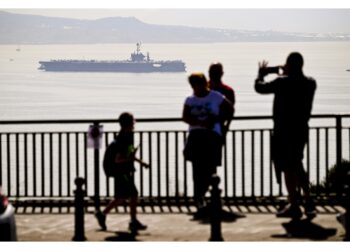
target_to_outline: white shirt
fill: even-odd
[[[206,119],[210,116],[219,116],[220,106],[224,99],[224,96],[220,93],[216,91],[211,90],[207,96],[203,97],[198,97],[194,95],[187,97],[185,101],[185,105],[189,107],[190,111],[190,114],[195,117],[199,120],[202,121]],[[221,127],[219,122],[216,122],[213,127],[213,131],[219,134],[220,135],[222,135]],[[189,130],[190,131],[194,129],[205,129],[207,128],[197,125],[194,126],[190,125]]]

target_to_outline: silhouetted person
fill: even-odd
[[[136,150],[134,147],[134,139],[133,134],[135,121],[132,114],[124,112],[119,117],[119,121],[121,129],[116,138],[115,147],[113,147],[115,163],[115,168],[119,169],[115,171],[114,177],[115,181],[115,197],[102,212],[98,211],[95,215],[99,224],[103,230],[106,230],[106,216],[110,211],[111,209],[129,199],[131,221],[128,228],[132,231],[143,230],[148,227],[140,223],[137,219],[137,209],[136,211],[138,196],[138,191],[134,183],[133,173],[135,172],[134,161],[140,162],[142,166],[148,167],[148,165],[135,157]]]
[[[255,90],[261,94],[274,94],[273,109],[273,118],[274,124],[272,142],[272,157],[276,171],[278,183],[281,183],[280,176],[282,171],[284,173],[285,181],[289,197],[290,204],[277,213],[277,217],[285,217],[300,218],[302,215],[298,202],[298,186],[302,189],[305,199],[304,207],[305,213],[308,217],[313,217],[317,214],[315,208],[310,198],[309,183],[308,176],[304,169],[302,161],[304,148],[308,140],[309,127],[308,122],[311,115],[312,105],[316,88],[316,82],[313,78],[305,76],[302,71],[303,63],[303,58],[301,54],[297,52],[293,52],[287,57],[286,64],[282,67],[283,71],[283,75],[270,82],[264,82],[264,76],[272,72],[277,73],[278,67],[268,68],[266,60],[259,64],[259,70],[258,77],[255,82]]]
[[[224,73],[222,64],[218,62],[217,62],[210,64],[209,71],[209,88],[212,90],[218,91],[219,92],[225,96],[227,100],[231,103],[231,104],[234,109],[235,101],[235,93],[233,89],[222,81],[222,77]],[[228,119],[222,125],[222,131],[224,136],[225,136],[229,128],[230,123],[232,119]]]
[[[184,105],[182,118],[184,122],[189,123],[189,134],[184,151],[185,159],[192,162],[194,187],[194,197],[198,210],[206,205],[204,198],[210,184],[211,177],[216,171],[216,167],[221,165],[222,130],[220,124],[232,118],[233,110],[232,106],[223,95],[216,91],[213,91],[208,88],[208,83],[203,73],[195,73],[190,75],[188,79],[193,91],[192,95],[186,98]]]

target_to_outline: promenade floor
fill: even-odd
[[[125,212],[112,213],[107,216],[107,231],[101,231],[94,216],[93,211],[88,211],[85,215],[85,234],[87,241],[129,241],[166,242],[204,242],[209,240],[210,236],[210,224],[206,221],[202,221],[194,220],[186,209],[175,208],[160,212],[156,210],[150,211],[139,211],[139,220],[148,225],[147,230],[139,232],[136,236],[131,235],[128,231],[129,214]],[[325,210],[320,211],[318,215],[311,223],[303,219],[299,222],[292,224],[288,218],[276,218],[273,209],[265,208],[256,208],[247,210],[241,209],[237,210],[246,216],[235,220],[221,222],[223,240],[228,242],[247,241],[319,241],[343,241],[345,234],[345,229],[336,221],[336,213]],[[16,215],[18,241],[71,241],[74,235],[74,213],[70,211],[66,213],[60,213],[41,211],[26,212],[24,213],[19,211]]]

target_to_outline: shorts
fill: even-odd
[[[283,135],[272,135],[271,147],[272,159],[277,167],[282,171],[289,169],[293,169],[297,167],[302,163],[303,157],[304,148],[307,142],[307,136],[293,133]]]
[[[130,174],[119,174],[121,175],[116,175],[114,178],[115,184],[114,197],[117,198],[122,198],[124,199],[132,197],[136,197],[138,196],[138,192],[136,187],[134,183],[133,176]]]

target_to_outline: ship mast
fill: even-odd
[[[139,42],[136,44],[137,47],[136,51],[138,55],[140,52],[141,42]]]

